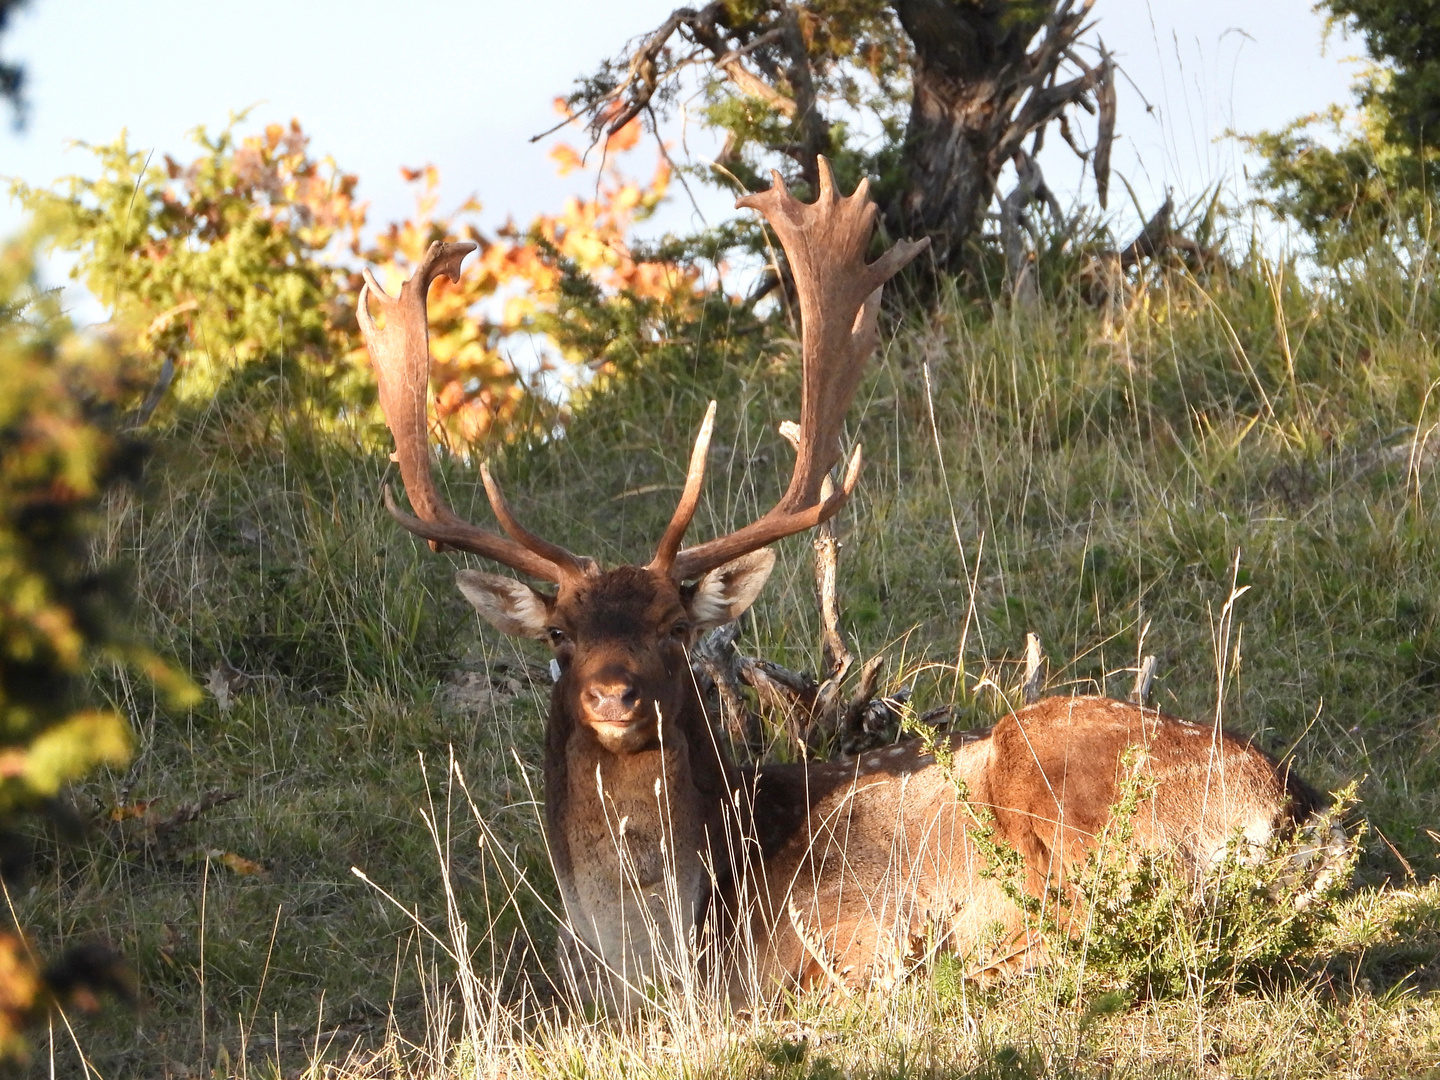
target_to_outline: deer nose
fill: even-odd
[[[640,703],[640,693],[630,680],[615,680],[593,683],[583,691],[582,700],[586,711],[592,720],[603,723],[628,724],[634,720]]]

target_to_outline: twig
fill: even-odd
[[[813,678],[803,672],[796,672],[772,662],[741,657],[739,667],[740,678],[755,689],[762,705],[781,714],[784,718],[787,736],[797,751],[804,755],[808,747],[808,740],[815,716],[815,705],[818,688]]]
[[[848,704],[839,726],[843,740],[852,745],[873,732],[867,731],[866,721],[870,718],[871,706],[875,703],[885,659],[882,654],[872,657],[863,665],[858,684]],[[883,718],[877,718],[881,727],[888,724],[894,711],[882,702]]]
[[[736,747],[755,748],[759,742],[758,719],[750,710],[740,686],[739,657],[734,646],[741,632],[741,622],[737,620],[715,629],[698,643],[692,654],[692,661],[715,688],[720,704],[722,726]]]

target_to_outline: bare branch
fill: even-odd
[[[734,746],[753,751],[760,746],[759,719],[750,709],[741,689],[741,658],[735,648],[743,624],[738,620],[717,628],[703,638],[691,653],[692,663],[715,687],[720,706],[722,725]]]
[[[1171,232],[1170,221],[1174,209],[1173,195],[1167,192],[1166,200],[1145,225],[1142,230],[1130,244],[1120,252],[1120,260],[1122,268],[1128,268],[1137,264],[1142,258],[1153,257],[1163,249]]]
[[[1095,89],[1099,110],[1097,140],[1092,165],[1099,205],[1103,209],[1107,209],[1111,153],[1115,131],[1117,104],[1115,81],[1115,65],[1111,54],[1104,48],[1103,39],[1100,43],[1101,63]]]
[[[781,42],[782,30],[777,28],[760,35],[743,47],[725,52],[714,60],[714,64],[743,92],[759,99],[793,120],[799,109],[796,101],[786,96],[746,68],[740,58],[763,45]]]
[[[814,542],[816,582],[821,614],[822,663],[829,676],[841,678],[853,661],[839,628],[839,616],[837,596],[837,569],[839,544],[833,519],[821,524]],[[821,501],[829,498],[834,489],[828,477],[821,491]]]
[[[1091,108],[1085,97],[1099,79],[1098,68],[1066,82],[1049,87],[1038,88],[1032,91],[998,143],[994,152],[1001,160],[1013,156],[1029,133],[1059,117],[1069,107],[1076,104]]]
[[[1099,69],[1086,66],[1075,57],[1072,48],[1076,40],[1090,27],[1084,22],[1095,0],[1085,0],[1078,9],[1069,0],[1065,0],[1049,15],[1039,44],[1027,55],[1005,97],[1003,115],[1015,114],[992,152],[995,161],[1002,162],[1011,158],[1027,136],[1059,117],[1073,104],[1093,110],[1086,96],[1099,78]],[[1081,75],[1064,83],[1055,82],[1061,61],[1066,59],[1081,69]]]
[[[1036,200],[1045,202],[1057,223],[1064,216],[1057,199],[1046,183],[1037,161],[1022,150],[1015,153],[1014,162],[1017,175],[1017,186],[1001,203],[1000,220],[1002,247],[1006,261],[1007,277],[1013,298],[1022,306],[1028,306],[1039,299],[1032,256],[1026,249],[1021,236],[1022,228],[1036,235],[1025,213],[1027,207]],[[1038,252],[1038,239],[1034,245]]]
[[[877,733],[867,729],[872,727],[881,728],[898,719],[898,715],[885,703],[877,701],[880,679],[883,672],[885,659],[883,654],[876,654],[863,667],[855,690],[837,727],[841,734],[842,749],[853,753],[871,744],[867,736]],[[878,722],[867,724],[879,705]]]
[[[658,63],[662,53],[671,38],[682,25],[700,18],[700,13],[691,8],[680,8],[675,11],[651,34],[647,36],[638,50],[631,56],[626,79],[608,96],[610,100],[617,100],[628,91],[630,100],[611,120],[606,133],[613,135],[647,107],[659,88]],[[596,117],[597,123],[604,112],[597,112]]]

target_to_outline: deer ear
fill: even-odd
[[[739,557],[709,572],[696,583],[687,601],[695,631],[704,631],[736,619],[750,607],[767,581],[775,562],[774,552],[766,547]]]
[[[554,600],[516,579],[464,568],[456,573],[456,583],[460,591],[470,602],[482,619],[503,633],[520,637],[545,638],[550,622]]]

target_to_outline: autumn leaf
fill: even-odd
[[[240,876],[263,876],[267,872],[264,866],[257,862],[250,860],[230,851],[211,851],[206,853],[213,859],[217,860],[228,869]]]
[[[549,153],[551,160],[556,162],[558,175],[565,176],[574,171],[584,168],[583,161],[577,152],[569,145],[561,143],[556,145]]]
[[[153,799],[128,804],[122,803],[116,805],[109,810],[106,816],[111,822],[119,822],[144,818],[160,799]]]
[[[616,132],[610,135],[607,141],[607,153],[617,153],[627,151],[636,146],[642,133],[639,117],[633,118]]]

